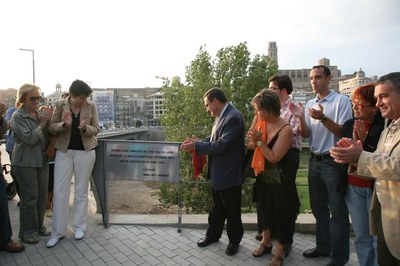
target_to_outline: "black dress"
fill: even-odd
[[[272,237],[278,240],[282,244],[290,243],[292,235],[290,233],[292,225],[295,221],[299,212],[300,203],[297,192],[296,185],[293,179],[288,178],[282,168],[283,164],[286,168],[291,158],[288,152],[277,164],[272,164],[266,160],[265,173],[261,174],[257,177],[257,200],[265,214],[265,224],[264,229],[270,229]],[[271,150],[277,139],[282,128],[290,125],[284,125],[267,145]]]

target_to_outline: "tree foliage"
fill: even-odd
[[[246,129],[250,126],[254,113],[250,100],[263,88],[268,87],[268,78],[277,72],[277,65],[266,55],[256,55],[252,58],[245,42],[235,46],[230,46],[219,50],[213,60],[204,47],[200,47],[199,52],[195,58],[185,70],[186,84],[181,83],[180,78],[174,78],[171,82],[165,81],[162,90],[164,94],[164,114],[161,118],[161,122],[165,129],[166,137],[168,141],[182,142],[188,136],[195,135],[201,139],[206,138],[210,134],[214,119],[205,111],[203,100],[204,92],[213,87],[219,87],[225,92],[229,101],[242,112],[246,125]],[[200,199],[209,199],[209,192],[204,190],[204,186],[197,186],[195,190],[191,185],[190,194],[183,190],[183,200],[185,204],[196,204]],[[182,154],[180,164],[181,180],[192,180],[193,172],[190,154]],[[186,206],[188,211],[202,212],[208,210],[209,205],[200,200],[201,206]],[[168,195],[168,187],[162,189],[163,201],[167,202]],[[243,193],[244,198],[251,193]],[[175,189],[175,194],[177,188],[169,188],[171,190]],[[248,202],[252,199],[243,199]]]

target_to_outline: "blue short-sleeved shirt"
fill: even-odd
[[[10,153],[12,152],[14,144],[14,140],[12,135],[12,131],[10,130],[8,135],[7,136],[6,147],[6,151]],[[18,109],[15,107],[9,107],[6,112],[5,120],[8,122],[10,120],[11,120],[13,113]]]
[[[323,108],[323,112],[325,116],[326,116],[335,122],[342,125],[344,124],[344,122],[352,118],[352,109],[350,100],[348,97],[338,93],[332,90],[325,98],[321,99],[315,98],[308,101],[306,105],[305,112],[305,119],[309,129],[310,134],[309,137],[310,151],[316,154],[324,154],[328,153],[332,146],[336,146],[336,144],[339,139],[324,126],[320,120],[313,119],[309,116],[308,109],[314,107],[314,108],[320,104]]]

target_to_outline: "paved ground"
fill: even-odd
[[[255,223],[256,219],[255,215],[243,215],[242,219],[245,225],[245,233],[238,253],[231,257],[224,254],[228,241],[225,233],[220,241],[205,248],[198,248],[196,242],[204,236],[207,223],[207,215],[182,215],[182,231],[178,233],[177,220],[177,215],[110,215],[111,224],[107,229],[101,224],[103,217],[95,212],[95,204],[92,194],[90,193],[88,228],[84,240],[74,241],[72,228],[68,228],[67,236],[55,247],[51,249],[46,248],[46,243],[49,237],[43,237],[37,245],[26,244],[26,251],[14,255],[3,251],[0,254],[0,265],[93,265],[97,266],[106,265],[267,265],[271,259],[271,255],[266,255],[261,258],[254,258],[251,253],[259,243],[254,239],[256,227]],[[293,249],[290,255],[284,261],[284,265],[324,265],[329,262],[329,258],[306,259],[301,255],[303,251],[314,247],[314,235],[301,233],[313,231],[314,220],[312,215],[302,215],[298,218],[297,229],[299,233],[295,233]],[[19,229],[19,210],[17,206],[18,196],[9,202],[10,216],[13,229],[13,239],[17,240]],[[354,250],[353,239],[351,239],[351,256],[348,265],[358,265],[357,257]],[[51,218],[45,218],[45,224],[50,230]],[[69,225],[73,224],[70,217]]]
[[[90,207],[89,227],[84,239],[80,241],[73,240],[73,230],[69,228],[67,235],[56,247],[49,249],[45,246],[48,237],[43,237],[37,245],[26,245],[26,251],[18,254],[11,254],[4,252],[0,252],[0,265],[93,265],[97,266],[104,265],[267,265],[272,255],[266,255],[261,258],[255,258],[250,254],[258,244],[254,238],[255,232],[251,230],[246,230],[238,253],[232,257],[225,255],[225,249],[228,243],[226,234],[224,234],[220,241],[205,248],[198,248],[196,243],[205,233],[206,216],[193,216],[199,223],[194,227],[192,221],[188,224],[191,228],[186,227],[185,222],[194,219],[188,215],[183,215],[183,228],[179,234],[177,227],[168,222],[172,216],[132,216],[133,220],[140,220],[142,225],[118,225],[112,224],[107,228],[100,224],[102,220],[100,215],[95,213],[94,207]],[[296,233],[292,252],[289,257],[285,259],[284,265],[324,265],[328,262],[328,258],[306,259],[301,255],[303,251],[314,246],[314,235]],[[9,202],[11,220],[13,225],[14,239],[18,236],[19,218],[19,211],[16,205],[17,198]],[[352,242],[351,249],[351,259],[347,265],[358,265]],[[50,228],[51,219],[45,218],[45,224]],[[164,217],[166,222],[163,226],[161,222]],[[119,217],[114,217],[111,221],[117,221]],[[248,223],[246,227],[251,227]]]

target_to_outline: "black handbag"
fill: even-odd
[[[256,178],[254,171],[254,170],[251,166],[252,161],[254,153],[254,150],[248,150],[247,148],[245,156],[244,174],[244,178],[248,177],[255,178]]]

